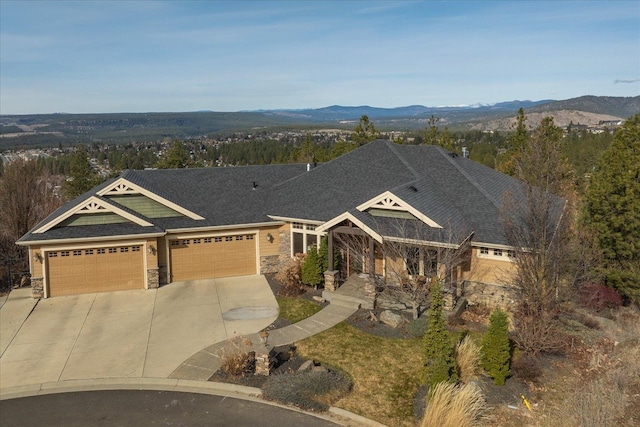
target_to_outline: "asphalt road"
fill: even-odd
[[[148,426],[249,426],[272,427],[300,426],[319,427],[336,427],[334,423],[305,414],[255,402],[219,396],[191,393],[161,391],[133,390],[110,390],[66,393],[44,395],[0,401],[0,426],[7,426]]]

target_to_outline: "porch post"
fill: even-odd
[[[375,260],[374,243],[374,239],[371,237],[369,237],[369,274],[372,279],[375,278]]]
[[[338,271],[334,270],[335,266],[334,264],[333,247],[333,231],[329,231],[327,240],[328,242],[327,246],[328,252],[328,269],[324,273],[325,285],[325,289],[332,291],[335,291],[338,287]]]
[[[328,233],[328,271],[333,271],[334,269],[333,242],[333,231],[330,230]]]

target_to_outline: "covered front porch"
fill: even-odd
[[[384,237],[368,227],[363,227],[350,220],[346,220],[328,229],[328,254],[339,253],[342,263],[339,267],[335,265],[333,257],[329,256],[328,269],[325,273],[325,290],[322,295],[327,301],[356,303],[365,308],[379,307],[418,311],[424,308],[430,296],[430,283],[434,280],[440,280],[445,291],[445,304],[451,308],[455,305],[461,286],[457,286],[464,279],[465,271],[469,269],[471,252],[466,238],[462,243],[437,241],[420,238],[409,238],[399,233],[385,233]],[[404,223],[403,232],[410,230],[415,233],[416,227],[411,223],[409,228]]]

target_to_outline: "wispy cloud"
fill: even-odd
[[[617,84],[620,83],[631,83],[640,82],[640,78],[635,78],[633,79],[617,79],[613,82]]]

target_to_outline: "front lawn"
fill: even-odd
[[[280,309],[279,317],[286,319],[291,323],[295,323],[301,320],[308,318],[322,309],[320,305],[314,302],[295,297],[277,297],[276,299]]]
[[[353,382],[353,391],[334,405],[390,426],[414,426],[412,409],[414,396],[420,386],[423,361],[421,338],[408,339],[386,338],[368,334],[343,322],[326,331],[296,343],[298,353],[301,357],[314,360],[321,363],[341,370],[350,376]]]

